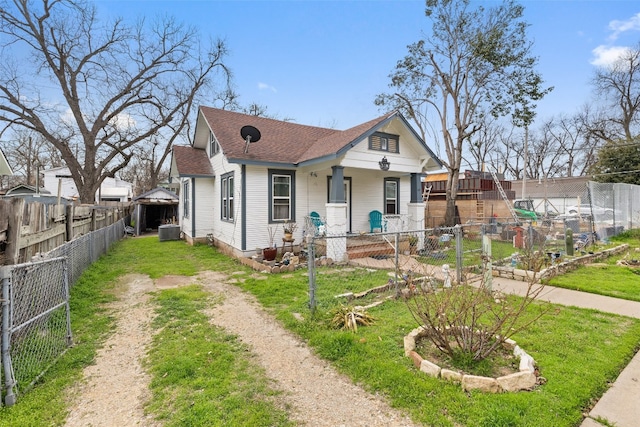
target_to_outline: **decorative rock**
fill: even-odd
[[[415,351],[411,351],[409,354],[409,356],[412,360],[414,364],[417,368],[420,368],[423,361],[422,357],[417,353]]]
[[[517,391],[526,389],[530,389],[536,385],[536,377],[533,372],[525,371],[520,372],[501,377],[496,379],[501,388],[505,391]]]
[[[416,345],[414,337],[408,335],[404,337],[404,344],[405,356],[410,357],[411,352],[414,352],[415,350]]]
[[[414,339],[420,337],[422,334],[424,330],[424,328],[422,327],[418,327],[410,332],[408,335],[414,338]]]
[[[419,366],[420,371],[425,373],[431,376],[436,378],[440,375],[441,371],[441,368],[437,365],[427,360],[423,359],[420,364],[420,368]]]
[[[516,342],[512,339],[509,338],[505,340],[505,344],[509,346],[514,349],[514,354],[515,352]]]
[[[497,393],[501,391],[501,388],[496,379],[487,377],[470,375],[463,375],[462,380],[462,388],[466,391],[475,390],[479,390],[484,392]]]
[[[529,355],[525,353],[525,354],[520,357],[520,361],[519,368],[520,371],[527,371],[533,373],[535,372],[535,362],[533,358]]]
[[[462,374],[459,372],[448,369],[443,368],[440,372],[440,377],[443,379],[454,382],[461,382],[462,380]]]

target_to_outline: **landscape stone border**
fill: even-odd
[[[534,274],[539,281],[558,274],[566,273],[584,265],[600,261],[621,253],[629,249],[629,244],[623,244],[618,246],[593,253],[583,255],[568,259],[564,261],[555,264]],[[492,276],[501,277],[522,281],[528,281],[533,277],[534,273],[528,270],[520,269],[508,266],[499,266],[494,264],[492,267]]]
[[[535,360],[511,339],[505,340],[505,344],[513,349],[513,354],[520,359],[519,366],[519,372],[496,378],[470,375],[444,368],[430,361],[423,358],[416,351],[416,341],[425,337],[427,331],[425,327],[420,326],[404,337],[404,345],[405,355],[410,358],[419,370],[433,377],[455,382],[459,382],[465,391],[476,390],[493,393],[510,392],[525,390],[531,390],[537,383]]]

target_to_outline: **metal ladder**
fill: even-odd
[[[425,185],[422,196],[423,200],[423,202],[427,203],[432,189],[432,185],[428,186],[428,187]]]
[[[510,213],[514,220],[519,224],[520,220],[517,214],[512,205],[508,199],[504,190],[494,170],[490,168],[490,172],[498,190],[501,196],[505,202]]]

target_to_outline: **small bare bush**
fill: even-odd
[[[535,316],[525,315],[527,309],[537,298],[545,286],[537,283],[538,270],[533,270],[529,278],[525,296],[520,298],[509,297],[489,289],[483,281],[478,287],[462,284],[455,284],[450,288],[445,288],[434,291],[428,288],[417,286],[413,287],[415,293],[413,297],[406,300],[407,306],[419,325],[425,328],[427,338],[442,352],[454,359],[462,356],[477,361],[487,358],[509,338],[524,329],[543,315],[548,310],[544,310]],[[538,266],[542,264],[540,258],[545,253],[527,254],[532,265]]]

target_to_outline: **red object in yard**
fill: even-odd
[[[516,233],[514,236],[514,243],[513,243],[515,248],[519,248],[521,249],[525,247],[524,242],[524,229],[521,227],[517,226],[513,228]]]

